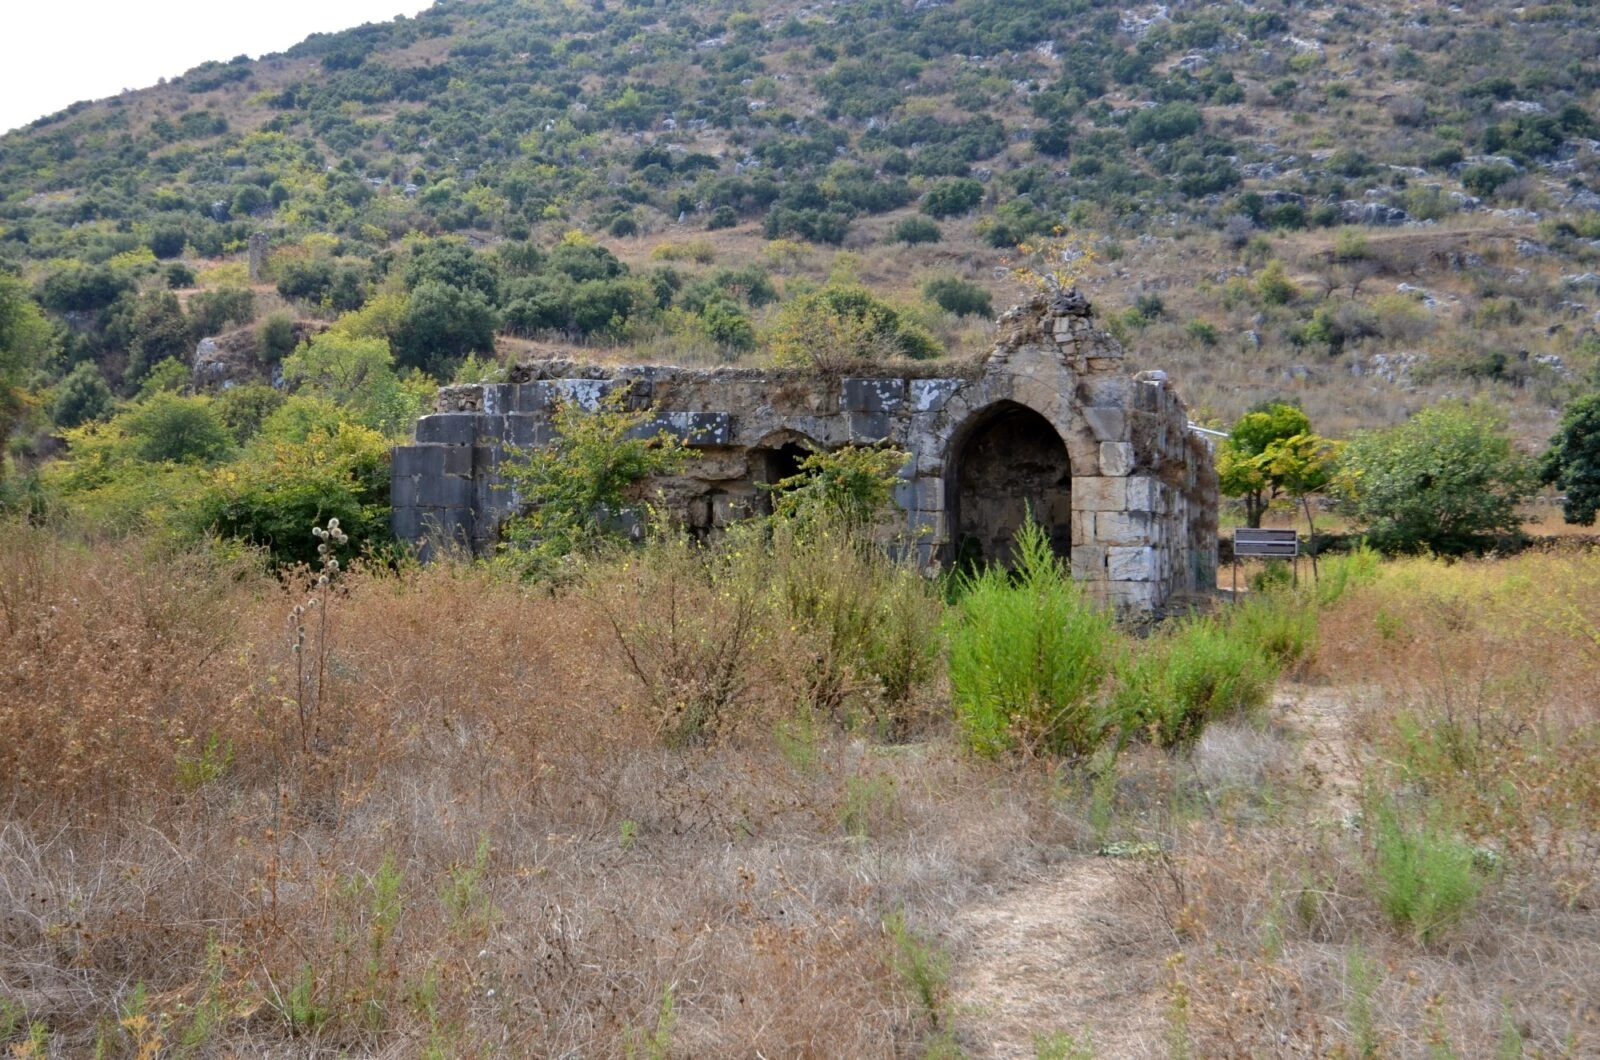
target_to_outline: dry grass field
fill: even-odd
[[[1165,751],[1136,738],[1119,757],[1070,766],[1039,756],[975,757],[952,719],[941,665],[904,698],[892,737],[803,706],[823,647],[791,627],[734,632],[738,588],[675,585],[626,558],[568,590],[529,589],[468,566],[342,573],[331,588],[265,575],[248,559],[70,542],[48,531],[9,527],[0,552],[0,1041],[11,1057],[295,1055],[472,1056],[1590,1056],[1600,1047],[1600,723],[1600,569],[1586,552],[1453,564],[1414,560],[1331,568],[1296,606],[1317,607],[1314,653],[1291,665],[1266,709],[1217,721],[1185,750]],[[690,615],[721,644],[735,643],[717,739],[676,742],[615,630],[687,628]]]

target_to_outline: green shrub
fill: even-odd
[[[203,291],[192,296],[188,303],[191,334],[196,338],[219,334],[231,326],[249,324],[255,317],[255,293],[248,288],[224,287],[211,291]]]
[[[924,196],[920,206],[921,212],[937,220],[968,213],[981,202],[984,192],[983,185],[975,179],[965,177],[943,179],[934,184]]]
[[[212,463],[224,457],[232,445],[232,437],[210,399],[202,397],[184,397],[169,392],[157,393],[143,404],[124,414],[119,420],[134,445],[134,452],[138,459],[152,463]]]
[[[891,234],[894,241],[910,245],[938,243],[943,236],[939,227],[933,220],[926,217],[914,216],[905,218],[896,224]]]
[[[1284,305],[1296,299],[1300,292],[1291,281],[1282,262],[1276,259],[1267,264],[1256,280],[1256,292],[1262,302],[1268,305]]]
[[[278,563],[315,562],[317,541],[309,530],[334,516],[359,551],[389,542],[389,441],[378,432],[346,422],[333,431],[314,430],[304,442],[265,444],[216,474],[188,514],[189,530],[196,535],[214,533],[264,547]]]
[[[1312,603],[1300,596],[1285,592],[1271,592],[1253,595],[1228,611],[1226,627],[1233,635],[1252,645],[1279,669],[1291,669],[1297,664],[1307,660],[1315,653],[1317,638],[1317,615]]]
[[[1253,643],[1231,631],[1224,622],[1208,616],[1184,621],[1172,631],[1158,635],[1126,651],[1118,661],[1116,687],[1112,700],[1113,710],[1125,734],[1144,731],[1159,745],[1169,747],[1187,745],[1197,740],[1209,723],[1228,714],[1253,712],[1264,705],[1276,675],[1273,665]]]
[[[636,431],[654,417],[651,409],[629,410],[625,404],[626,394],[619,391],[607,397],[602,407],[592,412],[568,403],[555,411],[556,442],[523,452],[519,459],[502,464],[502,472],[524,503],[525,510],[507,521],[502,534],[527,576],[550,576],[564,566],[569,556],[593,551],[618,536],[613,523],[627,505],[627,490],[636,482],[679,466],[685,457],[681,443],[663,432],[656,439],[636,437]]]
[[[1396,929],[1409,933],[1417,942],[1430,943],[1459,922],[1474,905],[1484,883],[1475,866],[1474,848],[1425,816],[1410,822],[1402,821],[1400,809],[1387,797],[1376,798],[1367,816],[1372,823],[1373,884],[1380,909]]]
[[[904,319],[898,310],[858,284],[833,284],[801,295],[782,306],[767,337],[775,363],[784,366],[809,366],[825,371],[841,370],[854,362],[886,359],[895,355],[926,360],[943,352],[937,342],[924,330]]]
[[[1358,434],[1345,451],[1346,474],[1341,487],[1349,510],[1368,527],[1368,540],[1380,550],[1398,552],[1431,551],[1449,556],[1487,549],[1499,536],[1516,533],[1521,525],[1517,507],[1532,489],[1534,478],[1532,463],[1514,446],[1504,416],[1486,403],[1448,402],[1422,409],[1408,421],[1389,429]]]
[[[960,316],[970,315],[990,318],[993,314],[991,296],[987,291],[977,285],[952,276],[934,277],[925,282],[922,289],[923,297],[950,313]]]
[[[270,365],[277,364],[294,350],[297,341],[293,318],[288,313],[278,312],[269,315],[257,329],[257,354],[262,363]]]
[[[1219,343],[1220,335],[1216,326],[1206,321],[1196,319],[1189,322],[1185,329],[1188,336],[1206,347],[1214,347]]]
[[[113,409],[113,396],[109,386],[93,362],[82,362],[63,378],[56,388],[54,400],[51,407],[52,422],[58,427],[67,428],[75,427],[87,422],[106,418]]]
[[[969,742],[976,751],[991,755],[1020,745],[1071,757],[1085,757],[1097,749],[1107,734],[1107,723],[1097,697],[1111,664],[1112,618],[1087,600],[1051,550],[1046,533],[1030,519],[1016,535],[1017,568],[1011,573],[995,566],[960,582],[955,621],[950,633],[950,677],[955,710]]]

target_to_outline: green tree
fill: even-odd
[[[1307,520],[1309,546],[1314,573],[1317,567],[1316,531],[1312,498],[1327,491],[1334,481],[1343,445],[1307,431],[1269,444],[1257,460],[1267,480],[1276,484],[1283,494],[1300,505]]]
[[[925,217],[913,216],[902,219],[894,227],[891,233],[893,240],[909,245],[914,245],[939,242],[942,237],[940,228],[935,222]]]
[[[246,453],[246,457],[212,473],[211,480],[184,516],[193,534],[211,533],[242,540],[268,549],[276,563],[315,562],[317,543],[308,530],[335,516],[357,550],[389,542],[390,441],[378,432],[347,422],[313,429],[303,440],[291,442],[261,438]]]
[[[51,409],[51,420],[59,428],[72,428],[87,422],[106,418],[113,409],[113,395],[104,377],[92,362],[84,362],[79,364],[61,380],[57,387]]]
[[[685,460],[686,452],[680,441],[662,431],[652,437],[645,433],[655,414],[650,409],[628,410],[624,392],[609,395],[598,409],[590,411],[573,404],[563,404],[554,414],[556,437],[552,444],[524,452],[519,459],[502,464],[503,474],[525,507],[522,513],[508,520],[502,538],[516,553],[526,574],[538,577],[552,576],[570,556],[591,552],[617,538],[616,519],[630,503],[629,489],[645,478],[673,470]]]
[[[987,291],[977,285],[953,276],[933,277],[924,283],[922,293],[924,298],[935,303],[946,311],[959,316],[971,315],[983,317],[993,317],[991,297]]]
[[[941,180],[932,186],[923,198],[920,208],[921,212],[937,219],[968,213],[980,203],[983,197],[983,185],[975,179],[962,177]]]
[[[22,386],[29,373],[55,351],[58,345],[54,331],[19,279],[0,272],[0,453],[16,427],[26,407]],[[0,457],[0,480],[4,477],[3,457]]]
[[[163,391],[119,418],[134,446],[133,452],[139,459],[153,463],[213,463],[225,456],[232,446],[232,436],[208,397],[184,397]]]
[[[1563,493],[1563,516],[1567,523],[1586,526],[1593,525],[1600,510],[1600,391],[1575,400],[1566,408],[1556,434],[1551,438],[1550,447],[1541,459],[1539,471],[1541,483],[1553,485]]]
[[[283,379],[288,384],[342,406],[363,425],[393,437],[409,427],[421,410],[424,395],[415,388],[408,388],[396,374],[389,344],[385,339],[353,336],[330,330],[315,337],[283,361]]]
[[[450,363],[470,353],[493,353],[497,320],[494,312],[480,291],[450,286],[435,280],[425,280],[414,289],[407,303],[395,342],[396,358],[402,366],[419,368],[439,378],[448,378]]]
[[[1374,546],[1389,551],[1412,552],[1426,550],[1452,556],[1486,549],[1500,536],[1515,533],[1520,524],[1516,509],[1536,481],[1532,462],[1514,448],[1503,417],[1487,404],[1448,402],[1426,408],[1395,428],[1361,433],[1347,445],[1339,488],[1354,516],[1368,527],[1368,536]]]
[[[169,358],[187,362],[193,347],[188,322],[176,295],[171,290],[156,290],[137,296],[124,296],[113,310],[113,319],[107,330],[107,337],[114,344],[122,345],[128,353],[125,381],[137,383],[155,365]]]
[[[774,516],[812,525],[828,523],[852,532],[865,527],[889,507],[900,470],[905,466],[909,453],[901,449],[846,446],[834,451],[815,451],[800,462],[798,472],[773,484],[770,488],[775,497]]]
[[[1263,459],[1276,445],[1310,432],[1310,419],[1298,407],[1279,402],[1246,414],[1235,423],[1228,437],[1218,446],[1217,463],[1220,490],[1224,495],[1243,498],[1247,525],[1258,529],[1268,506],[1284,491],[1284,481],[1270,472],[1270,461]]]
[[[841,370],[854,362],[879,360],[897,355],[920,359],[939,355],[940,349],[934,339],[921,329],[904,321],[897,310],[864,288],[854,285],[832,285],[797,297],[782,308],[768,337],[775,362],[785,366],[811,366],[827,372]]]

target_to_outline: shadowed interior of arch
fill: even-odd
[[[958,564],[1011,563],[1014,536],[1029,512],[1045,530],[1055,551],[1064,559],[1071,554],[1071,464],[1065,443],[1050,422],[1036,411],[1014,402],[1001,402],[980,411],[956,441],[948,504]]]

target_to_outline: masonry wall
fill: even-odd
[[[1060,438],[1070,465],[1070,558],[1072,572],[1095,597],[1126,612],[1155,610],[1175,592],[1214,586],[1216,559],[1216,480],[1208,441],[1187,428],[1187,411],[1162,372],[1126,374],[1120,346],[1093,326],[1087,304],[1070,292],[1019,306],[1000,319],[1000,341],[984,360],[962,372],[916,377],[901,375],[828,376],[804,372],[535,362],[517,369],[512,383],[445,388],[436,413],[418,420],[415,443],[394,451],[393,500],[394,533],[431,551],[447,544],[481,553],[494,548],[500,523],[520,505],[498,470],[516,449],[550,442],[552,415],[561,402],[593,409],[611,392],[625,390],[631,404],[655,411],[645,433],[666,429],[684,440],[697,456],[683,472],[646,484],[696,534],[709,534],[763,507],[761,484],[782,477],[797,445],[893,444],[911,453],[894,495],[906,529],[927,563],[952,557],[958,545],[952,522],[957,472],[977,426],[999,411],[1021,406],[1043,417]]]

